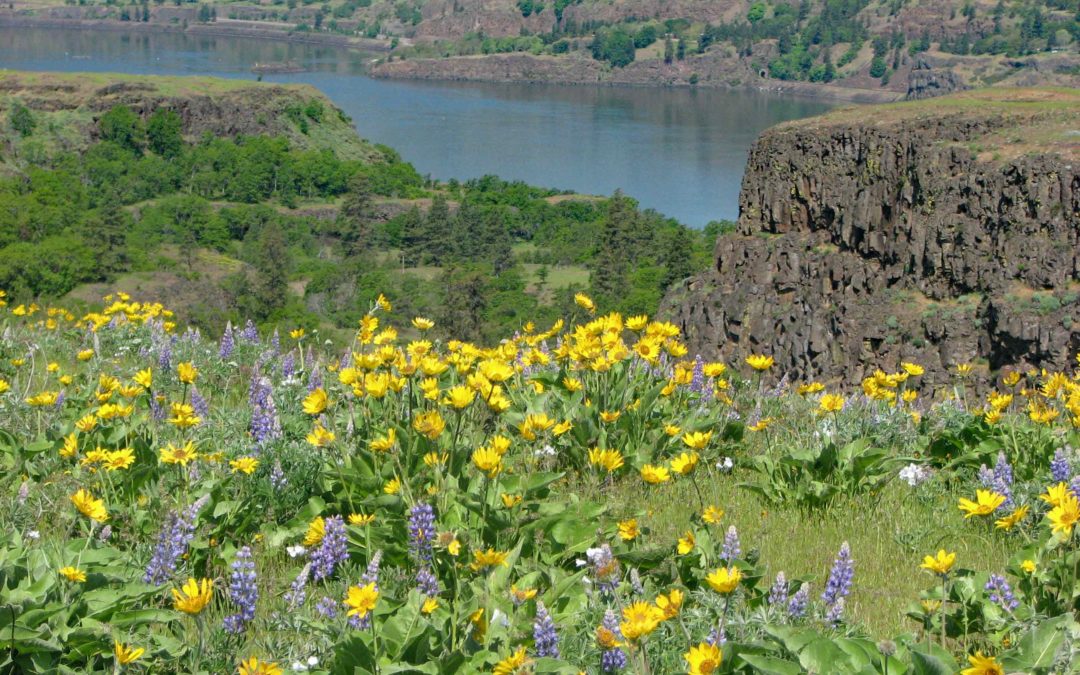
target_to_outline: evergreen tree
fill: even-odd
[[[277,220],[269,220],[262,229],[258,239],[255,269],[256,273],[252,291],[258,315],[262,318],[266,318],[276,310],[284,306],[287,298],[288,286],[288,268],[290,259],[284,232]]]
[[[401,229],[401,245],[404,265],[420,265],[424,263],[427,244],[426,238],[427,234],[425,219],[418,208],[414,206],[402,216]]]
[[[665,37],[664,50],[664,62],[669,65],[673,62],[674,56],[674,45],[670,36]]]
[[[640,226],[640,216],[632,200],[617,191],[609,202],[608,209],[602,228],[590,278],[593,293],[597,300],[613,305],[616,300],[627,288],[630,261],[635,259],[638,252],[635,232]]]
[[[372,233],[370,225],[372,217],[372,192],[370,180],[366,174],[358,173],[350,180],[349,189],[335,222],[335,227],[337,234],[341,240],[345,255],[351,257],[360,255],[370,249],[372,244]]]
[[[109,192],[103,200],[95,217],[88,220],[84,236],[89,249],[93,251],[96,262],[103,279],[108,279],[118,272],[126,271],[129,265],[127,236],[132,224],[130,216],[122,209],[119,199],[115,192]]]
[[[450,239],[451,235],[452,225],[448,204],[444,196],[440,194],[435,197],[425,220],[425,232],[424,241],[426,257],[430,257],[436,264],[440,264],[449,259],[453,251],[453,244]]]
[[[450,268],[442,276],[442,286],[446,291],[438,323],[447,334],[454,335],[470,341],[480,341],[483,337],[484,316],[487,306],[487,277],[482,270],[471,268],[460,269]]]

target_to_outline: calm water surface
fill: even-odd
[[[831,106],[825,102],[749,92],[619,87],[407,82],[376,80],[364,76],[364,66],[372,56],[330,48],[235,38],[54,29],[0,29],[0,69],[102,71],[142,74],[199,75],[255,79],[249,68],[256,62],[295,60],[310,70],[299,74],[264,76],[265,81],[309,83],[319,88],[352,117],[362,136],[395,148],[421,172],[442,179],[466,179],[490,173],[539,185],[605,195],[620,189],[652,208],[694,226],[737,217],[737,197],[747,150],[762,129],[782,121],[819,114]]]

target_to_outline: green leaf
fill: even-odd
[[[745,662],[753,668],[755,673],[761,673],[764,675],[799,675],[804,672],[802,668],[799,664],[773,657],[760,655],[748,654],[740,654],[739,658]]]
[[[1007,671],[1031,671],[1038,668],[1048,668],[1054,663],[1055,658],[1065,639],[1065,633],[1070,623],[1075,624],[1071,615],[1065,614],[1041,623],[1027,633],[1017,642],[1014,653],[1002,659],[1002,663]]]

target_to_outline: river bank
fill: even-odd
[[[572,85],[703,88],[756,91],[845,103],[874,103],[898,101],[905,98],[908,89],[871,88],[779,80],[761,76],[739,60],[707,54],[668,64],[658,61],[635,62],[623,68],[612,68],[592,59],[572,57],[535,56],[530,54],[517,53],[444,58],[388,59],[373,64],[368,70],[373,77],[391,79]]]
[[[370,66],[370,76],[382,79],[535,84],[702,88],[757,91],[844,103],[875,103],[902,100],[906,93],[906,87],[874,88],[777,80],[760,76],[739,59],[711,53],[693,56],[682,62],[640,61],[623,68],[610,68],[595,60],[571,57],[536,56],[520,53],[434,59],[430,58],[396,59],[391,55],[391,41],[319,32],[298,31],[290,24],[223,19],[205,23],[197,22],[195,11],[184,8],[156,8],[150,22],[122,21],[112,18],[89,18],[83,8],[63,6],[28,15],[24,11],[0,8],[0,27],[36,28],[122,32],[173,33],[215,37],[234,37],[316,45],[389,55]]]
[[[388,53],[391,49],[390,40],[366,38],[295,30],[294,26],[284,24],[272,25],[265,22],[240,21],[224,19],[209,23],[187,23],[182,20],[173,23],[125,21],[108,18],[74,18],[43,15],[25,16],[4,8],[0,10],[0,27],[107,31],[114,32],[179,33],[202,36],[223,37],[234,37],[326,46],[375,53]]]

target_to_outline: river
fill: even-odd
[[[377,80],[364,75],[364,65],[373,56],[329,47],[240,38],[130,32],[0,28],[0,69],[119,72],[136,74],[199,75],[252,79],[252,63],[294,60],[307,67],[309,72],[264,76],[264,81],[308,83],[320,89],[353,118],[362,137],[394,147],[422,173],[441,179],[464,179],[490,174],[543,186],[606,195],[620,189],[646,206],[693,226],[738,216],[738,193],[748,148],[762,130],[778,122],[820,114],[833,106],[827,102],[746,91],[696,89],[413,82]]]

